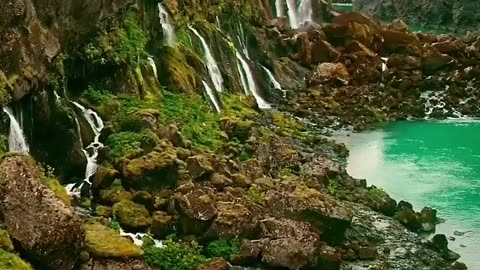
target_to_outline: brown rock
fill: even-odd
[[[382,33],[383,38],[385,47],[390,50],[394,50],[400,47],[406,47],[407,45],[414,44],[418,44],[421,42],[420,41],[416,35],[410,33],[406,33],[392,30],[384,30]]]
[[[203,176],[207,176],[213,173],[214,169],[211,163],[207,157],[203,155],[197,155],[199,156],[189,157],[187,160],[187,168],[189,172],[193,179],[197,179],[203,177]]]
[[[462,41],[458,40],[452,40],[454,41],[449,41],[437,42],[432,44],[432,47],[436,49],[441,53],[445,54],[449,54],[451,53],[465,50],[466,46]]]
[[[92,188],[96,189],[103,188],[108,188],[113,182],[120,174],[117,170],[110,168],[102,167],[104,166],[99,166],[96,171],[93,178],[92,184]]]
[[[359,52],[369,57],[373,57],[377,55],[376,53],[367,47],[362,43],[356,40],[350,41],[352,42],[347,43],[346,50],[351,53],[355,52]]]
[[[2,224],[12,239],[24,253],[37,262],[45,268],[63,270],[71,270],[78,259],[84,240],[83,226],[81,220],[72,209],[59,200],[52,191],[42,184],[39,178],[40,173],[33,160],[25,156],[12,156],[4,158],[0,166],[0,213],[2,217]]]
[[[346,173],[342,165],[327,158],[322,156],[316,156],[309,162],[304,165],[304,172],[307,177],[311,179],[315,179],[319,184],[326,184],[327,179],[332,179],[336,177],[341,174]]]
[[[151,233],[153,234],[155,238],[159,239],[163,239],[172,232],[174,218],[166,213],[161,211],[158,211],[153,213],[152,218],[152,225],[150,229]]]
[[[408,26],[403,20],[399,19],[395,19],[393,22],[388,25],[388,29],[391,30],[402,32],[408,32],[409,28]]]
[[[373,247],[360,247],[358,253],[360,259],[363,260],[373,260],[377,258],[378,254],[377,249]]]
[[[225,259],[221,258],[213,258],[209,263],[202,265],[201,265],[196,269],[199,270],[227,270],[230,268],[228,263]]]
[[[184,234],[202,235],[208,227],[217,215],[217,210],[215,207],[215,201],[210,194],[211,192],[207,189],[195,189],[182,194],[177,193],[175,196],[175,206],[179,215],[177,223],[180,231]]]
[[[348,73],[347,69],[344,64],[340,63],[322,63],[317,66],[309,76],[307,76],[307,80],[306,82],[308,87],[315,86],[321,84],[336,82],[340,81],[344,84],[348,84],[351,78],[350,74]]]
[[[311,64],[318,64],[324,62],[336,62],[339,58],[341,54],[338,50],[334,48],[331,44],[324,40],[319,40],[316,42],[312,43],[311,48]]]
[[[235,237],[248,238],[254,237],[257,233],[258,224],[258,220],[249,209],[239,203],[229,202],[223,202],[221,201],[216,203],[217,216],[205,234],[206,238],[231,238]]]
[[[120,261],[116,260],[102,259],[93,259],[87,263],[83,264],[81,268],[83,270],[155,270],[152,268],[145,262],[143,260],[137,259],[122,260]]]
[[[426,56],[422,58],[422,65],[421,67],[424,72],[429,73],[435,72],[435,71],[444,67],[454,62],[453,58],[447,55],[432,55],[430,56]]]

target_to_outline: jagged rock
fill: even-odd
[[[307,78],[306,82],[309,87],[321,84],[328,83],[333,83],[338,81],[344,84],[348,84],[351,78],[351,77],[346,68],[344,64],[340,63],[320,63],[315,69]]]
[[[77,261],[84,238],[81,219],[68,207],[56,197],[54,193],[42,184],[39,178],[40,172],[29,157],[21,156],[4,157],[0,167],[0,211],[2,218],[2,224],[14,242],[30,257],[45,267],[62,270],[70,270]]]
[[[178,165],[176,161],[177,160],[177,156],[174,146],[168,141],[164,140],[151,152],[144,156],[129,161],[123,168],[123,174],[126,178],[124,184],[137,190],[152,190],[159,189],[165,186],[170,186],[175,185],[177,178],[177,171]]]
[[[198,179],[204,176],[207,176],[213,173],[214,169],[212,165],[207,156],[203,155],[198,155],[193,157],[189,157],[186,162],[187,162],[187,168],[192,178],[197,179]]]
[[[179,231],[185,234],[190,234],[199,235],[203,234],[216,216],[218,211],[215,207],[215,201],[210,194],[211,192],[206,189],[196,189],[188,191],[184,194],[178,193],[175,196],[175,206],[179,215],[177,223]]]
[[[356,40],[351,40],[353,41],[348,42],[346,48],[347,51],[351,53],[358,52],[368,57],[373,57],[377,55],[376,53],[362,43]]]
[[[448,241],[445,235],[441,234],[437,234],[431,239],[432,243],[436,250],[437,250],[442,253],[444,253],[448,251]]]
[[[97,222],[90,222],[85,224],[85,247],[92,257],[99,258],[115,258],[136,257],[140,257],[143,253],[142,249],[134,244],[129,240],[123,237],[112,229],[109,228]]]
[[[209,263],[202,265],[197,268],[197,270],[226,270],[230,269],[229,263],[224,259],[222,258],[213,258]]]
[[[115,217],[116,217],[120,224],[128,228],[138,229],[139,228],[144,228],[152,224],[152,219],[147,209],[142,205],[126,200],[116,203],[113,207],[113,213]]]
[[[311,44],[311,64],[316,64],[314,65],[324,62],[336,62],[339,58],[341,54],[338,50],[333,47],[328,41],[322,40],[318,40],[318,41]]]
[[[173,227],[174,218],[166,213],[161,211],[158,211],[153,213],[152,218],[152,225],[150,229],[151,233],[153,234],[155,238],[160,239],[164,239],[167,235],[171,234]]]
[[[103,188],[107,188],[112,184],[115,179],[117,179],[120,174],[117,170],[111,168],[107,168],[100,165],[97,169],[93,178],[92,184],[92,188],[96,189]]]
[[[150,267],[145,261],[138,259],[120,260],[122,261],[107,259],[93,259],[87,263],[83,264],[81,270],[153,270],[157,268]]]
[[[435,229],[435,225],[437,222],[437,218],[436,216],[437,212],[436,210],[429,207],[425,207],[421,210],[420,215],[420,217],[419,217],[422,224],[422,230],[426,232],[430,232],[434,230]]]
[[[234,238],[232,237],[249,238],[253,237],[257,234],[258,224],[258,218],[246,207],[239,203],[218,201],[216,204],[217,215],[211,225],[205,233],[205,237],[214,239],[217,238]]]

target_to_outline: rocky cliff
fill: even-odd
[[[464,33],[467,31],[475,31],[480,24],[480,17],[476,11],[480,6],[480,2],[464,0],[446,1],[434,1],[424,0],[420,1],[410,0],[403,0],[399,1],[387,0],[372,1],[368,0],[357,0],[353,2],[353,7],[355,11],[362,11],[369,15],[376,16],[385,20],[390,20],[400,18],[414,25],[429,26]]]

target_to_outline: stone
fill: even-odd
[[[112,208],[107,206],[99,205],[95,207],[95,215],[103,217],[108,218],[112,216]]]
[[[434,48],[439,52],[443,54],[448,54],[465,50],[466,46],[462,41],[458,40],[455,40],[451,41],[446,41],[433,43],[432,46]]]
[[[155,238],[159,239],[163,239],[168,235],[172,233],[173,229],[174,217],[171,216],[166,213],[161,211],[158,211],[153,213],[152,218],[152,225],[150,229],[150,231],[154,236]]]
[[[315,65],[324,62],[336,62],[339,58],[341,54],[338,50],[333,47],[328,41],[322,40],[318,40],[318,41],[311,44],[311,64]]]
[[[118,178],[120,174],[117,170],[111,168],[107,168],[102,166],[99,166],[96,171],[93,177],[92,186],[92,188],[96,189],[100,189],[100,188],[104,189],[109,187],[114,181],[114,180]]]
[[[247,240],[243,240],[241,244],[237,253],[232,256],[231,261],[234,265],[252,265],[256,263],[260,257],[261,247],[261,243],[258,241]]]
[[[416,45],[420,44],[420,41],[416,35],[409,33],[402,32],[393,30],[384,30],[382,33],[383,41],[384,39],[383,45],[391,51],[393,51],[401,47],[406,47],[409,45]]]
[[[140,257],[143,253],[142,249],[134,244],[129,240],[121,236],[115,231],[97,222],[89,222],[85,224],[85,247],[92,257],[99,258],[110,258],[114,257],[118,258],[127,257]]]
[[[453,263],[449,269],[450,270],[466,270],[468,269],[466,265],[464,263],[458,262],[454,262],[456,263]]]
[[[119,182],[114,182],[108,189],[104,189],[100,190],[99,195],[100,202],[108,205],[112,205],[116,203],[120,202],[124,200],[130,200],[134,197],[133,196],[130,192],[126,191],[121,184],[121,182],[117,181]]]
[[[151,267],[144,261],[140,259],[136,259],[134,258],[118,260],[98,258],[95,258],[88,262],[83,264],[81,270],[152,270],[157,269]]]
[[[422,58],[422,62],[421,66],[422,70],[428,74],[432,73],[454,62],[453,58],[447,55],[433,55],[431,56],[426,56]]]
[[[326,185],[329,179],[333,179],[340,175],[345,173],[345,170],[340,163],[333,161],[332,160],[320,155],[316,155],[318,156],[314,156],[310,162],[304,164],[303,167],[304,174],[309,178],[314,179],[320,184]]]
[[[187,168],[190,174],[193,179],[198,179],[204,176],[207,176],[213,173],[214,169],[211,163],[207,157],[203,155],[198,155],[193,157],[189,157],[186,162],[187,164]]]
[[[200,235],[204,233],[213,220],[217,215],[217,210],[215,207],[215,199],[210,195],[212,193],[207,189],[194,189],[189,191],[184,194],[178,193],[174,195],[175,203],[175,207],[178,213],[178,218],[177,222],[178,230],[185,234]]]
[[[179,129],[175,124],[174,126],[173,124],[168,126],[168,137],[169,139],[175,147],[187,148],[187,150],[190,146],[190,145],[186,139],[183,136],[179,130]]]
[[[403,209],[399,211],[395,214],[394,219],[398,221],[404,225],[408,228],[413,231],[418,231],[421,227],[421,223],[419,220],[417,215],[412,209],[408,208],[403,208]]]
[[[82,225],[82,221],[73,210],[56,197],[52,191],[42,184],[39,178],[40,172],[38,168],[30,157],[17,155],[3,158],[0,168],[0,211],[2,218],[2,225],[14,243],[29,257],[45,268],[49,268],[61,270],[71,270],[77,261],[84,240],[84,235]]]
[[[147,209],[142,205],[129,201],[125,200],[117,203],[113,206],[113,213],[114,215],[121,225],[134,229],[143,228],[147,227],[152,224],[152,219]]]
[[[232,180],[225,176],[221,174],[217,173],[213,173],[210,178],[210,181],[215,187],[220,188],[221,188],[232,183]]]
[[[8,236],[8,232],[2,229],[0,229],[0,248],[8,252],[12,252],[14,251],[14,247],[9,235]]]
[[[321,63],[312,71],[307,78],[307,86],[311,87],[317,85],[321,84],[338,82],[339,81],[344,84],[348,84],[351,78],[350,74],[348,73],[347,69],[344,64],[340,63]]]
[[[388,25],[388,29],[401,32],[408,32],[409,28],[408,26],[403,20],[399,19],[395,19]]]
[[[248,188],[251,186],[252,182],[251,180],[244,175],[242,174],[236,174],[232,175],[232,185],[233,187]]]
[[[258,232],[258,220],[249,209],[240,203],[220,201],[216,203],[215,207],[217,211],[217,216],[209,227],[204,236],[208,238],[216,239],[219,238],[232,238],[236,237],[245,238],[250,238],[256,236]]]
[[[230,269],[229,264],[225,259],[221,258],[213,258],[209,263],[202,265],[201,265],[196,269],[199,270],[226,270]]]
[[[444,253],[448,252],[448,241],[445,235],[443,234],[438,234],[434,235],[432,239],[431,238],[432,243],[436,250],[442,253]]]
[[[361,260],[373,260],[377,258],[378,254],[377,249],[374,247],[360,247],[358,251],[358,255]]]

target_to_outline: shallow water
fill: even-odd
[[[480,247],[480,121],[472,120],[446,120],[442,121],[399,122],[386,125],[374,131],[337,137],[337,141],[345,143],[350,150],[347,170],[353,177],[367,179],[368,183],[382,188],[398,201],[402,199],[411,202],[418,212],[424,206],[429,206],[437,209],[439,217],[446,219],[446,222],[437,226],[437,233],[442,233],[450,237],[455,237],[456,241],[449,241],[449,247],[461,255],[460,261],[465,262],[470,269],[480,269],[480,261],[477,257]],[[466,233],[461,236],[454,235],[455,231]]]

